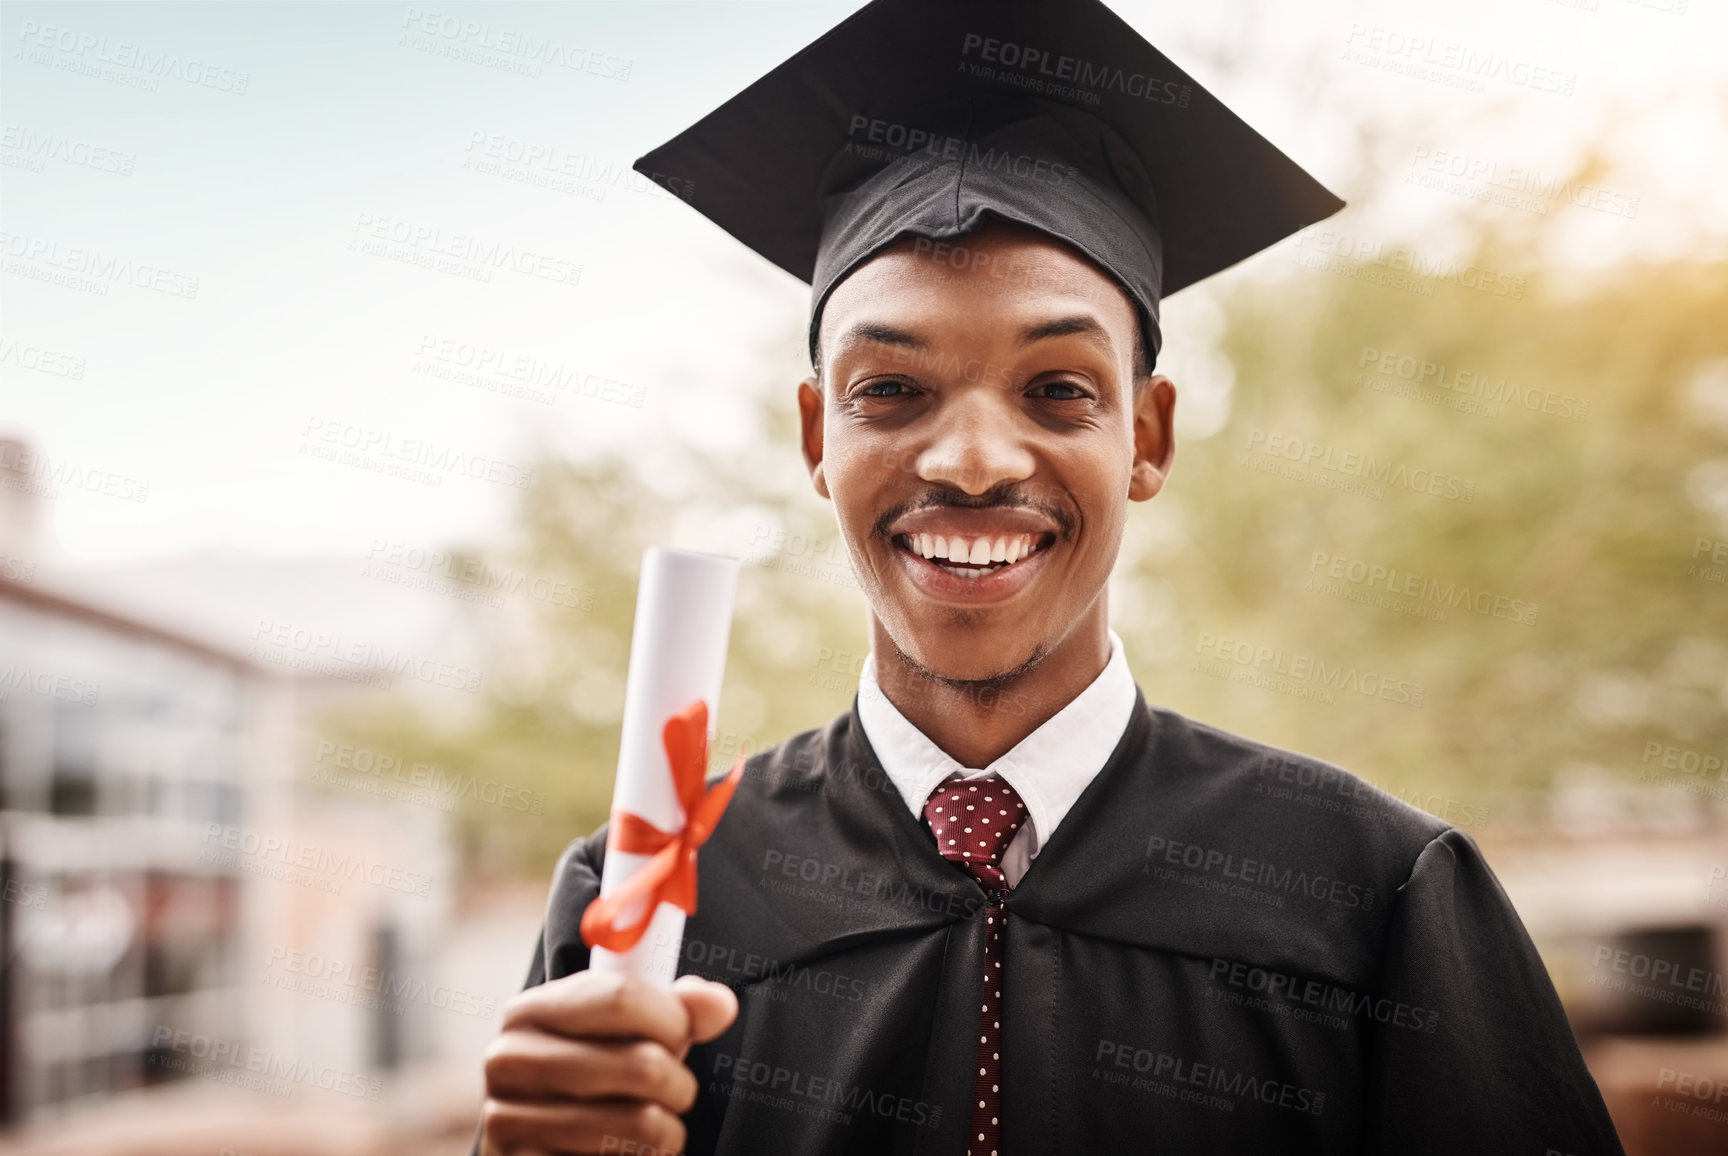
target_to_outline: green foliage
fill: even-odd
[[[1156,613],[1122,616],[1141,627],[1129,642],[1148,696],[1218,725],[1336,761],[1439,812],[1448,801],[1493,809],[1515,791],[1544,788],[1569,767],[1593,766],[1635,781],[1649,740],[1720,753],[1728,742],[1728,591],[1694,543],[1728,536],[1696,496],[1709,462],[1728,455],[1721,368],[1728,353],[1728,266],[1622,268],[1596,276],[1532,275],[1520,300],[1434,279],[1431,298],[1344,275],[1374,269],[1338,263],[1278,285],[1247,286],[1228,299],[1225,351],[1237,369],[1236,409],[1225,432],[1180,454],[1171,489],[1146,512],[1140,556],[1122,583],[1126,601],[1150,590]],[[1422,468],[1474,483],[1469,502],[1389,484],[1380,500],[1244,467],[1256,429],[1325,447],[1317,465],[1356,451],[1409,471]],[[1229,660],[1197,669],[1202,631],[1282,651],[1285,670],[1301,655],[1422,686],[1420,707],[1341,689],[1330,704],[1289,693],[1292,677],[1278,690],[1242,684],[1245,667]],[[1372,587],[1348,578],[1319,591],[1334,555],[1438,582],[1454,594],[1397,599],[1397,608],[1359,601]],[[1397,374],[1376,374],[1379,351],[1441,367],[1453,388],[1437,388],[1438,369],[1414,398],[1374,389],[1375,381],[1411,385]],[[1450,603],[1465,588],[1537,605],[1532,624]],[[1484,251],[1458,267],[1516,268],[1514,255]],[[1361,478],[1322,464],[1310,474],[1334,483]],[[1558,415],[1578,409],[1566,397],[1589,403],[1582,421]],[[1506,402],[1503,383],[1523,388],[1522,404]],[[1434,403],[1490,405],[1493,416]],[[1411,607],[1445,611],[1445,621],[1410,613]]]
[[[467,867],[481,876],[520,873],[540,878],[569,840],[604,822],[610,805],[640,561],[645,548],[673,543],[676,521],[733,518],[744,562],[710,769],[826,721],[850,703],[856,669],[865,652],[862,608],[837,545],[831,514],[809,489],[786,416],[790,391],[780,389],[781,403],[763,418],[771,444],[745,458],[684,447],[672,482],[639,459],[622,455],[542,463],[522,502],[517,546],[484,559],[493,572],[544,578],[579,593],[563,599],[512,600],[504,621],[494,627],[482,705],[474,715],[443,719],[401,702],[334,720],[355,742],[438,768],[452,779],[505,783],[546,797],[541,815],[464,798],[456,816],[460,850]]]

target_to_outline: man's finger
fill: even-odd
[[[514,1100],[600,1099],[610,1097],[653,1100],[678,1115],[690,1110],[699,1088],[691,1071],[663,1046],[651,1040],[592,1041],[574,1040],[533,1029],[512,1029],[500,1035],[496,1044],[489,1050],[485,1065],[486,1087],[491,1096]]]
[[[577,1104],[510,1102],[488,1099],[483,1108],[486,1141],[498,1151],[507,1154],[535,1151],[581,1154],[640,1150],[641,1144],[669,1155],[682,1152],[686,1132],[679,1118],[657,1103],[618,1101]]]
[[[692,976],[685,976],[674,982],[673,993],[683,1002],[689,1021],[689,1040],[696,1043],[708,1042],[723,1033],[735,1021],[739,1008],[736,994],[728,986]]]
[[[533,987],[514,997],[504,1009],[503,1028],[532,1027],[573,1038],[613,1037],[647,1037],[675,1052],[685,1044],[689,1035],[689,1016],[683,1002],[674,995],[629,975],[583,971]]]

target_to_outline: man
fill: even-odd
[[[1107,622],[1106,590],[1131,502],[1156,497],[1173,463],[1175,384],[1156,373],[1159,298],[1336,209],[1339,203],[1099,5],[877,1],[638,166],[685,180],[699,209],[813,286],[812,375],[798,387],[804,455],[816,490],[831,501],[871,611],[872,652],[852,711],[755,758],[699,861],[700,893],[672,992],[589,972],[579,922],[598,891],[605,831],[575,841],[560,862],[530,976],[485,1064],[488,1096],[478,1151],[761,1153],[1619,1153],[1619,1144],[1540,961],[1504,894],[1467,836],[1334,768],[1147,707]]]

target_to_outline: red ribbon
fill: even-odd
[[[624,810],[613,814],[608,839],[608,851],[655,856],[621,886],[589,903],[580,922],[580,935],[587,945],[624,953],[639,942],[660,902],[669,902],[691,915],[696,911],[697,878],[696,852],[714,830],[741,777],[745,760],[742,753],[727,776],[705,792],[703,788],[707,761],[707,706],[701,699],[666,721],[662,738],[686,822],[677,833],[664,832],[636,814]],[[618,922],[624,911],[644,899],[639,919],[625,926]]]

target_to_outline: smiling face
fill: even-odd
[[[1174,386],[1164,377],[1134,378],[1139,329],[1135,308],[1113,280],[1069,247],[1029,228],[994,223],[948,246],[908,238],[867,262],[838,285],[825,303],[819,331],[820,375],[800,386],[804,450],[818,492],[834,500],[839,526],[874,615],[877,653],[894,654],[948,683],[999,682],[1030,671],[1051,655],[1106,646],[1105,587],[1119,549],[1128,500],[1147,500],[1159,492],[1173,455]]]

